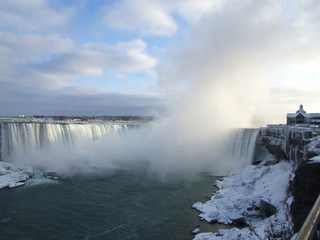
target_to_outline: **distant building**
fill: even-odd
[[[303,108],[303,106],[301,103],[299,110],[294,113],[287,113],[287,123],[288,125],[299,124],[313,124],[320,125],[320,113],[306,113]]]

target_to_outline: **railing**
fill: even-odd
[[[317,229],[320,219],[320,195],[319,195],[314,205],[300,230],[296,240],[318,240],[318,238],[317,234],[315,235],[316,231],[317,233]]]

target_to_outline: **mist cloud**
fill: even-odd
[[[319,3],[312,1],[306,3],[300,0],[288,8],[285,1],[246,1],[240,4],[236,1],[221,1],[220,7],[206,14],[192,26],[189,36],[181,47],[177,48],[173,46],[168,57],[168,61],[160,66],[159,80],[163,87],[175,91],[182,88],[186,92],[181,101],[182,108],[178,107],[177,111],[181,111],[182,118],[195,119],[195,123],[199,120],[207,122],[209,130],[209,125],[251,126],[252,118],[260,118],[263,122],[266,116],[274,110],[270,100],[276,95],[269,95],[269,89],[273,82],[278,85],[284,83],[275,78],[274,71],[281,69],[285,75],[285,71],[295,66],[301,67],[305,64],[310,66],[310,62],[320,63],[319,53],[319,35],[315,29],[320,27],[318,21],[313,21],[319,17],[319,12],[310,9],[319,9]],[[300,95],[308,96],[308,92],[301,86]],[[292,81],[292,79],[283,78],[284,81]],[[319,69],[313,71],[319,74]],[[298,100],[294,102],[299,105]],[[281,114],[285,115],[285,111]]]

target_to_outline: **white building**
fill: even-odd
[[[303,108],[303,106],[301,103],[299,110],[294,113],[287,113],[287,123],[288,125],[297,124],[313,124],[320,125],[320,113],[306,113]]]

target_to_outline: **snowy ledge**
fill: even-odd
[[[0,189],[5,188],[12,188],[24,185],[26,183],[23,183],[34,175],[33,170],[31,167],[21,167],[14,164],[13,163],[3,162],[0,161]]]
[[[59,178],[58,174],[54,171],[48,170],[40,170],[34,171],[32,167],[22,167],[10,162],[4,162],[0,161],[0,189],[7,188],[11,189],[17,187],[27,185],[32,185],[52,183],[56,183]]]
[[[293,198],[288,196],[289,181],[293,179],[293,169],[291,164],[284,161],[274,165],[266,166],[262,164],[249,166],[240,173],[231,175],[215,183],[220,188],[207,203],[197,202],[192,206],[202,213],[198,216],[210,223],[217,222],[227,224],[233,224],[241,222],[248,226],[241,229],[235,227],[229,230],[219,230],[218,233],[200,233],[195,236],[194,240],[238,239],[265,239],[271,235],[289,235],[291,227],[291,218],[289,212],[289,208]],[[261,215],[265,202],[276,208],[274,209],[276,213],[270,216],[265,216],[265,213]]]

